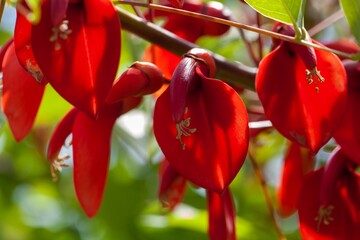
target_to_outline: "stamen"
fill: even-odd
[[[50,42],[54,42],[55,44],[54,49],[57,51],[61,49],[60,39],[61,40],[66,40],[68,36],[72,33],[72,30],[68,27],[69,21],[67,20],[63,20],[59,25],[52,28],[52,31],[53,33],[50,38]]]
[[[50,170],[52,178],[52,179],[54,182],[58,180],[58,178],[57,173],[61,172],[63,167],[68,167],[69,165],[64,162],[66,160],[70,158],[70,156],[68,155],[63,155],[65,156],[60,156],[52,161],[51,160]]]
[[[180,142],[182,146],[183,150],[185,150],[186,144],[183,142],[182,137],[182,136],[186,137],[190,137],[191,135],[191,134],[195,133],[197,129],[195,128],[190,128],[190,124],[191,118],[189,117],[185,119],[178,123],[176,123],[177,133],[176,140],[177,138]],[[185,115],[186,114],[188,110],[186,107],[185,111]]]
[[[315,80],[315,89],[318,94],[319,92],[318,82],[323,83],[325,80],[325,78],[321,76],[320,72],[315,66],[315,68],[310,71],[311,70],[306,69],[305,74],[306,72],[306,79],[309,85],[313,83]]]
[[[318,215],[316,216],[314,220],[317,222],[317,230],[319,233],[321,224],[328,225],[335,219],[329,215],[331,215],[333,210],[334,210],[334,206],[330,205],[326,207],[323,205],[321,205],[318,211]]]

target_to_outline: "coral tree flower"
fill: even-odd
[[[344,60],[344,65],[347,72],[348,80],[348,95],[346,110],[342,121],[337,130],[334,134],[334,138],[341,147],[344,153],[354,161],[360,164],[360,128],[359,124],[360,120],[360,113],[358,109],[360,101],[360,62],[356,62],[348,60]]]
[[[65,165],[64,161],[67,157],[57,156],[68,135],[72,133],[72,141],[74,168],[74,182],[76,194],[79,201],[86,214],[90,217],[94,216],[98,212],[103,195],[108,171],[110,151],[110,141],[112,129],[116,120],[119,116],[136,107],[141,102],[141,94],[148,93],[158,90],[162,83],[162,75],[158,68],[153,64],[137,62],[121,76],[114,84],[106,103],[100,110],[96,119],[89,116],[85,113],[75,108],[69,112],[59,124],[55,130],[48,147],[48,158],[54,170],[61,170],[61,167]],[[126,94],[120,86],[132,86],[132,90]]]
[[[229,30],[229,26],[202,20],[177,14],[162,11],[154,10],[154,19],[165,18],[165,22],[163,28],[177,35],[179,38],[184,39],[190,42],[195,42],[202,36],[220,36]],[[166,79],[171,79],[172,74],[178,64],[182,58],[156,45],[152,45],[146,49],[143,60],[150,61],[156,64],[162,71]],[[183,4],[182,9],[198,13],[206,14],[210,16],[226,19],[230,19],[230,11],[224,7],[221,3],[216,2],[202,3],[194,3],[186,1]],[[169,4],[165,3],[162,5],[168,6]],[[149,19],[149,14],[145,16]],[[174,4],[174,0],[170,2]]]
[[[215,74],[215,64],[209,53],[202,49],[195,48],[188,52],[175,70],[169,87],[157,100],[154,112],[154,134],[163,153],[174,169],[187,179],[199,186],[212,191],[222,192],[227,187],[237,174],[245,159],[248,145],[248,118],[245,106],[238,94],[229,86],[223,82],[212,78]]]
[[[222,194],[211,191],[207,191],[207,206],[209,215],[208,218],[208,229],[209,239],[214,240],[236,240],[235,219],[235,214],[231,192],[229,188],[226,188]],[[173,169],[165,158],[162,162],[160,167],[161,179],[159,191],[159,198],[163,206],[164,207],[171,211],[180,203],[184,196],[186,188],[186,179]]]
[[[12,134],[17,141],[21,141],[29,132],[33,126],[44,91],[44,85],[39,84],[22,66],[18,60],[17,56],[16,56],[14,43],[11,39],[1,50],[0,57],[0,63],[3,74],[3,85],[1,105],[10,127]]]
[[[265,111],[266,115],[276,129],[287,138],[298,143],[303,146],[307,147],[316,152],[331,138],[343,115],[346,104],[346,74],[343,66],[338,57],[331,53],[312,48],[281,41],[277,47],[260,62],[258,73],[256,77],[256,89]],[[292,35],[293,31],[291,27],[287,25],[277,25],[276,30],[285,34]]]
[[[360,177],[356,170],[357,165],[350,159],[338,147],[334,152],[325,168],[322,168],[307,175],[304,182],[304,186],[300,196],[299,209],[300,231],[303,240],[357,240],[360,233]]]
[[[280,185],[277,191],[278,210],[281,216],[287,217],[296,212],[298,208],[298,204],[300,192],[302,188],[305,175],[312,169],[314,165],[314,161],[313,159],[314,155],[309,149],[301,147],[296,143],[292,142],[289,147],[284,160]]]
[[[90,115],[95,116],[105,101],[114,81],[118,67],[120,54],[120,24],[118,16],[111,1],[86,0],[68,1],[63,2],[55,0],[43,0],[41,5],[42,16],[39,24],[31,26],[31,45],[37,62],[44,75],[49,82],[58,93],[78,109]]]

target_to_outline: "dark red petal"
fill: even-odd
[[[301,147],[295,143],[291,143],[288,151],[285,157],[280,186],[277,192],[277,196],[279,207],[279,214],[285,217],[289,216],[295,212],[298,207],[299,195],[303,184],[303,180],[306,173],[313,167],[314,163],[313,158],[313,154],[307,149]]]
[[[177,8],[181,8],[183,5],[185,0],[169,0],[167,1],[173,5],[173,6]]]
[[[315,82],[309,85],[306,79],[305,66],[299,57],[283,45],[281,45],[268,55],[261,61],[256,79],[256,88],[260,99],[264,107],[265,113],[279,132],[289,139],[309,148],[315,152],[330,139],[333,132],[338,125],[344,113],[346,101],[346,75],[343,67],[339,59],[333,54],[328,52],[315,50],[317,57],[317,68],[325,79],[325,82]]]
[[[62,20],[66,17],[66,11],[68,6],[69,0],[50,0],[51,2],[51,17],[52,23],[54,26],[60,24]]]
[[[347,102],[346,111],[343,118],[341,123],[338,128],[334,134],[335,141],[341,146],[343,152],[354,161],[360,164],[360,128],[359,124],[360,120],[360,112],[358,108],[360,103],[360,66],[359,62],[353,62],[345,61],[344,65],[346,69],[348,78],[348,87]]]
[[[97,119],[90,118],[87,114],[80,112],[76,116],[73,127],[73,136],[72,140],[73,148],[74,170],[74,182],[76,194],[81,206],[87,215],[87,216],[92,217],[96,214],[100,206],[104,192],[109,164],[110,154],[110,142],[112,129],[115,121],[122,111],[122,103],[108,107],[108,106],[100,111]]]
[[[170,105],[170,89],[168,88],[158,99],[155,106],[154,115],[154,132],[160,147],[168,160],[175,170],[198,186],[214,191],[222,192],[227,187],[237,174],[245,159],[248,145],[248,119],[246,109],[239,95],[231,88],[226,84],[218,80],[210,80],[209,79],[201,81],[201,87],[197,89],[188,95],[186,110],[181,122],[177,123],[173,120]],[[182,132],[177,130],[182,128]]]
[[[208,231],[210,240],[236,240],[235,219],[235,214],[233,205],[232,196],[230,191],[228,188],[220,195],[219,193],[215,192],[208,191],[207,194],[208,204],[209,220],[209,224]]]
[[[349,169],[342,171],[332,189],[331,197],[325,205],[320,202],[319,193],[322,187],[322,182],[325,177],[326,173],[323,168],[310,174],[305,178],[304,185],[301,195],[301,200],[299,203],[299,209],[300,231],[302,239],[339,240],[357,240],[360,233],[360,210],[359,206],[360,196],[360,175]]]
[[[32,128],[44,91],[44,86],[38,84],[29,73],[24,70],[17,59],[15,52],[14,44],[11,44],[6,52],[3,63],[3,76],[2,107],[10,126],[10,128],[16,140],[19,141],[25,137]]]
[[[16,53],[18,59],[23,68],[31,74],[39,84],[40,83],[44,85],[48,82],[44,78],[43,74],[35,58],[32,47],[31,42],[31,34],[32,24],[27,20],[25,16],[17,12],[17,16],[14,34],[14,41]]]
[[[71,134],[73,126],[74,121],[78,111],[75,107],[73,109],[69,111],[56,127],[53,133],[48,146],[47,157],[49,161],[50,161],[57,157],[57,156],[65,142],[66,138]]]
[[[161,178],[160,186],[158,196],[162,204],[162,206],[166,208],[171,211],[177,206],[177,204],[181,202],[184,196],[186,188],[186,182],[185,178],[180,175],[168,162],[165,158],[161,164],[160,170]]]
[[[42,6],[42,17],[40,23],[32,28],[32,44],[34,53],[37,61],[45,76],[58,93],[80,110],[92,115],[95,115],[104,103],[114,81],[118,66],[120,53],[120,24],[118,16],[111,1],[86,0],[79,3],[69,3],[66,16],[69,23],[63,22],[63,26],[52,26],[50,11],[51,6],[49,0],[44,0]],[[65,31],[67,26],[69,31],[56,38],[55,31],[61,28]]]

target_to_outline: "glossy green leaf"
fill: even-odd
[[[266,0],[245,0],[248,4],[258,12],[263,15],[269,18],[282,22],[286,23],[291,24],[300,28],[302,27],[302,21],[304,13],[304,7],[307,0],[270,0],[272,1]]]
[[[347,20],[352,31],[358,43],[360,43],[360,30],[359,32],[360,26],[360,1],[356,0],[340,0],[341,5]]]
[[[29,21],[35,24],[36,24],[40,21],[41,13],[41,0],[26,0],[26,3],[30,9],[31,10],[26,16],[28,20]]]

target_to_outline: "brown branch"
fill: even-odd
[[[166,49],[177,55],[181,56],[191,49],[199,46],[185,40],[179,38],[174,34],[152,23],[144,21],[144,20],[118,7],[116,7],[122,24],[122,28],[148,41]],[[213,57],[216,63],[217,69],[217,77],[222,80],[228,83],[251,90],[255,89],[254,82],[257,69],[253,68],[237,63],[231,63],[222,56],[212,53]]]

